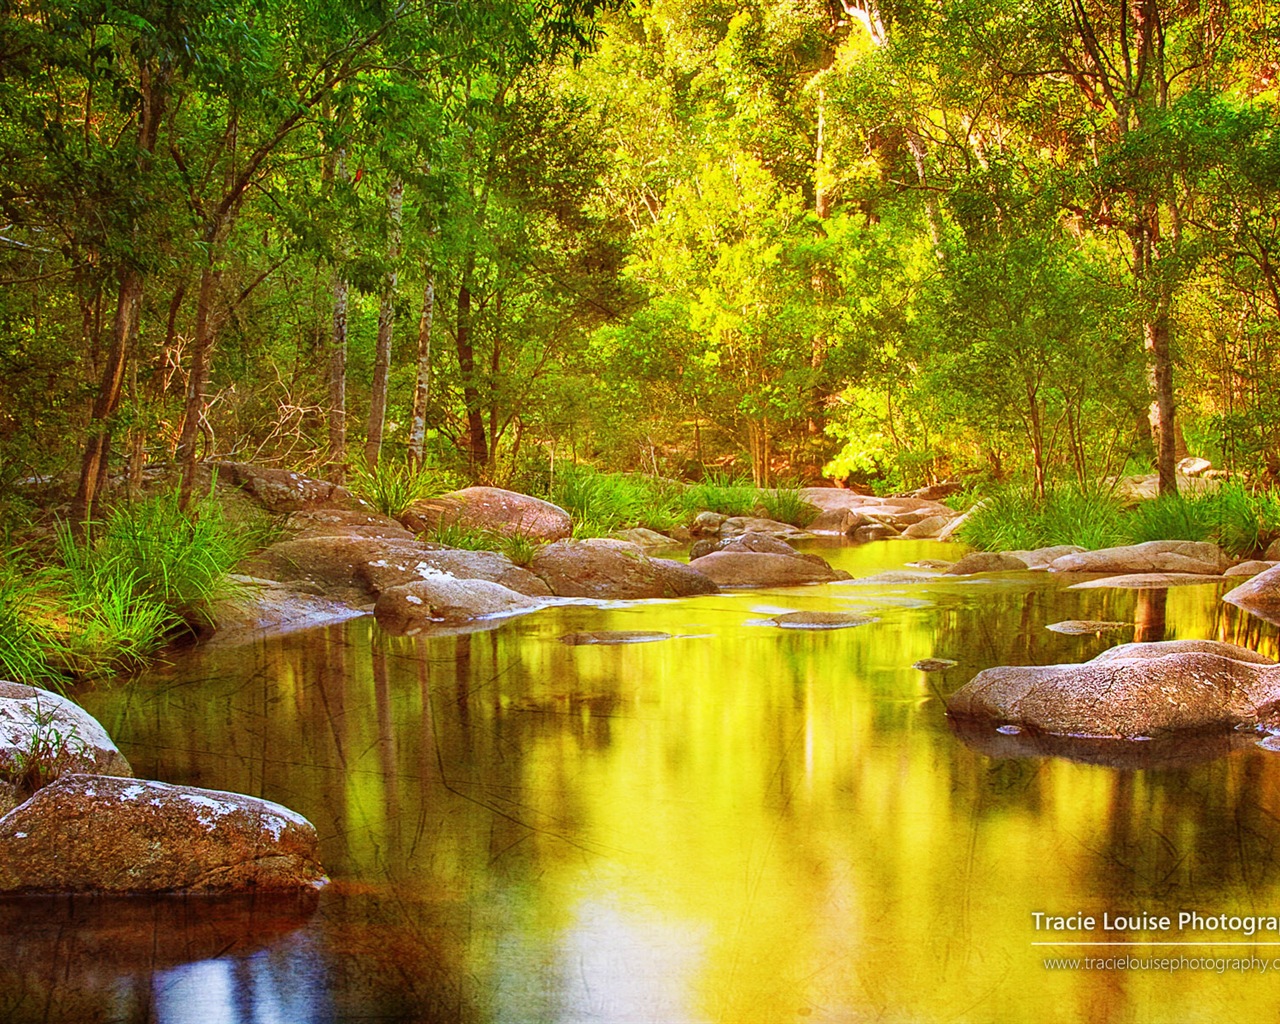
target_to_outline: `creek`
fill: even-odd
[[[135,680],[75,695],[104,723],[140,776],[259,795],[299,810],[317,826],[332,883],[313,899],[9,900],[0,909],[9,951],[0,965],[0,1021],[312,1022],[373,1021],[549,1022],[1030,1021],[1276,1020],[1280,984],[1236,967],[1049,969],[1046,959],[1061,956],[1255,957],[1280,966],[1280,933],[1259,932],[1237,947],[1073,947],[1032,945],[1048,940],[1244,939],[1232,933],[1045,933],[1034,918],[1280,915],[1280,758],[1249,735],[1215,755],[1115,767],[1058,756],[1023,756],[955,734],[939,700],[990,665],[1084,661],[1135,633],[1065,635],[1045,628],[1067,618],[1135,623],[1142,639],[1212,637],[1278,656],[1276,629],[1220,602],[1223,582],[1153,591],[1064,590],[1069,580],[1038,572],[739,592],[685,600],[552,607],[473,633],[392,638],[367,618],[233,648],[193,650]],[[956,548],[931,541],[814,548],[858,577],[926,558],[956,558]],[[778,629],[767,618],[788,610],[853,611],[875,620],[850,629]],[[561,643],[563,635],[605,630],[662,631],[672,638],[615,645]],[[957,664],[928,674],[912,664],[931,657]]]

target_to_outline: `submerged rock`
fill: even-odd
[[[1029,567],[1026,562],[1012,554],[1003,552],[972,552],[965,555],[945,571],[945,575],[969,575],[981,573],[1025,570]]]
[[[570,514],[558,506],[538,498],[498,488],[488,487],[470,487],[438,497],[415,502],[399,519],[405,526],[416,533],[431,533],[441,526],[456,525],[460,527],[510,535],[520,534],[535,540],[553,541],[568,537],[572,529]]]
[[[954,660],[942,658],[925,658],[915,662],[912,667],[925,673],[944,671],[956,666],[958,662]]]
[[[1047,630],[1066,635],[1100,635],[1134,628],[1134,624],[1127,622],[1100,621],[1092,620],[1066,620],[1046,625]]]
[[[69,773],[89,773],[133,777],[131,767],[99,722],[77,704],[51,691],[0,680],[0,815],[5,814],[24,800],[37,788]]]
[[[1230,730],[1199,734],[1179,734],[1143,739],[1066,736],[1029,731],[995,729],[990,723],[969,719],[949,718],[950,728],[966,745],[988,757],[996,759],[1057,757],[1081,763],[1127,770],[1142,770],[1183,767],[1215,760],[1257,743],[1257,733]]]
[[[588,645],[616,645],[662,641],[672,638],[672,634],[659,631],[627,630],[597,631],[569,633],[560,637],[559,641],[569,646]]]
[[[278,804],[248,796],[133,779],[84,774],[65,775],[0,820],[0,893],[113,893],[279,891],[316,887],[327,880],[318,860],[316,831],[305,818]]]
[[[1120,645],[1083,664],[992,668],[980,673],[947,700],[948,714],[961,718],[977,718],[1052,734],[1103,737],[1149,737],[1171,732],[1222,729],[1271,721],[1280,715],[1280,666],[1251,650],[1215,641],[1188,640]]]
[[[846,628],[863,625],[877,621],[874,617],[854,613],[822,611],[795,611],[774,616],[770,621],[782,628],[795,629],[822,630]]]

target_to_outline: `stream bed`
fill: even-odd
[[[316,825],[332,884],[310,899],[25,899],[0,903],[0,1020],[199,1024],[287,1022],[838,1022],[1273,1021],[1280,1012],[1280,931],[1229,947],[1044,947],[1033,914],[1280,914],[1280,758],[1251,734],[1218,751],[1115,767],[1062,756],[1031,756],[951,729],[940,698],[991,665],[1082,661],[1129,639],[1214,638],[1278,656],[1277,629],[1221,603],[1222,581],[1155,591],[1064,590],[1071,579],[1031,572],[739,592],[695,599],[551,607],[484,631],[434,636],[388,637],[369,617],[230,649],[193,650],[135,680],[75,694],[112,734],[140,777],[259,795],[301,811]],[[957,548],[932,541],[813,548],[858,577],[957,554]],[[1046,960],[1080,955],[1205,960],[1199,968],[1055,969]],[[844,630],[779,629],[769,617],[794,610],[855,612],[872,621]],[[624,644],[563,643],[566,635],[617,630],[671,634]],[[1240,934],[1093,933],[1086,940],[1241,939]],[[1067,635],[1045,627],[1082,619],[1135,624],[1108,634]],[[1218,965],[1239,958],[1275,962],[1275,972]],[[912,667],[923,658],[956,662],[937,672]]]

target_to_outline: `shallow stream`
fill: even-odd
[[[0,1021],[320,1022],[344,1021],[598,1022],[1272,1021],[1280,1014],[1280,932],[1228,947],[1040,947],[1032,913],[1280,914],[1280,757],[1245,735],[1234,750],[1169,756],[1138,770],[1019,753],[1014,737],[957,737],[939,699],[990,665],[1081,661],[1132,637],[1229,639],[1277,657],[1277,630],[1221,603],[1222,582],[1151,592],[1063,589],[1069,580],[1040,572],[743,592],[696,599],[549,608],[480,633],[390,638],[368,618],[227,650],[194,651],[130,683],[76,695],[106,726],[141,777],[256,794],[291,806],[315,822],[332,882],[315,900],[19,900],[0,905]],[[1064,970],[1045,967],[1050,956],[1276,958],[1275,974],[1226,968]],[[956,558],[947,544],[897,541],[820,550],[859,577],[925,558]],[[788,610],[856,611],[876,621],[827,632],[779,629],[767,617]],[[621,645],[565,645],[562,635],[599,630],[665,631],[671,639]],[[1067,618],[1138,623],[1110,635],[1063,636],[1044,627]],[[1115,941],[1245,939],[1239,934],[1092,933],[1083,938]],[[952,659],[954,667],[926,674],[912,666],[922,658]]]

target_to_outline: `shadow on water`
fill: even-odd
[[[296,808],[315,822],[332,879],[310,916],[263,919],[204,928],[140,901],[140,942],[114,941],[80,912],[18,909],[1,921],[20,954],[0,964],[0,1012],[15,1020],[298,1021],[935,1021],[1165,1020],[1187,1006],[1211,1007],[1216,1019],[1271,1020],[1280,1010],[1280,992],[1209,972],[1179,974],[1046,971],[1031,923],[1033,910],[1280,909],[1280,763],[1271,752],[1233,741],[1212,760],[1171,747],[1157,764],[1083,763],[1046,748],[952,734],[939,699],[990,665],[1087,661],[1118,638],[1062,635],[1045,627],[1066,619],[1132,622],[1141,638],[1215,637],[1276,655],[1276,629],[1221,603],[1222,583],[1159,592],[1069,591],[1051,574],[1013,573],[983,578],[824,586],[613,606],[549,608],[483,632],[391,638],[367,618],[228,651],[201,650],[138,681],[84,695],[142,776],[257,794]],[[944,544],[897,542],[823,551],[857,577],[952,553]],[[769,616],[796,610],[867,614],[875,623],[813,633],[761,625]],[[669,639],[621,645],[561,643],[565,635],[637,630],[671,634]],[[926,657],[957,662],[929,674],[911,667]]]

